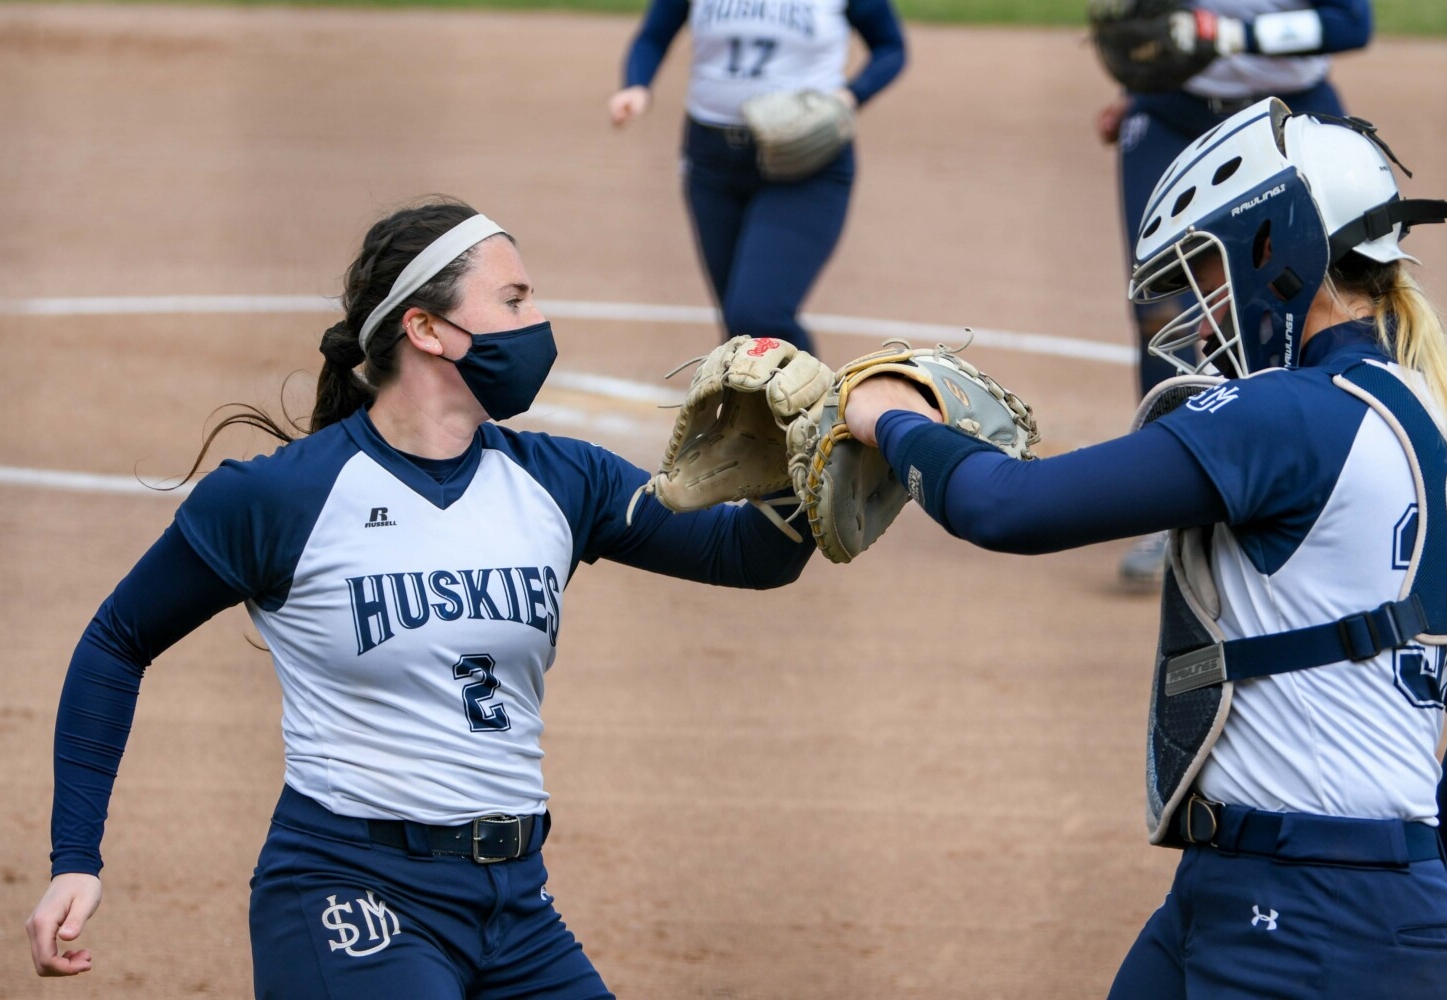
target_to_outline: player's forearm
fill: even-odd
[[[625,550],[608,554],[610,559],[630,566],[696,582],[750,589],[772,589],[796,580],[815,549],[807,524],[801,517],[794,520],[803,540],[794,543],[761,512],[749,506],[722,505],[682,514],[670,514],[653,497],[645,497],[634,516],[637,540]]]
[[[68,872],[98,874],[102,864],[99,850],[112,787],[129,735],[144,667],[116,651],[120,647],[112,621],[112,600],[106,601],[82,637],[73,656],[60,699],[54,739],[54,790],[51,823],[52,845],[52,875]]]
[[[688,0],[654,0],[647,11],[639,31],[626,56],[623,69],[623,87],[650,86],[674,37],[686,22],[688,15]]]
[[[1319,0],[1316,9],[1277,12],[1259,15],[1245,24],[1247,52],[1269,55],[1297,55],[1341,52],[1361,48],[1368,44],[1374,28],[1370,0]]]
[[[870,55],[868,60],[848,86],[861,106],[891,83],[902,71],[907,60],[904,34],[899,21],[887,0],[851,0],[846,10],[846,17],[867,45]]]
[[[967,435],[953,432],[917,415],[894,410],[878,422],[880,448],[902,482],[911,483],[925,510],[952,534],[988,549],[1024,554],[1045,553],[1170,528],[1225,520],[1227,512],[1219,493],[1189,451],[1168,432],[1153,428],[1061,456],[1028,462],[1018,461]]]

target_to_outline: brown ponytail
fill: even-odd
[[[371,337],[366,354],[358,344],[358,334],[367,317],[386,298],[399,274],[417,255],[444,233],[478,212],[460,200],[439,195],[413,207],[404,208],[375,223],[365,236],[360,250],[345,274],[341,301],[346,317],[323,332],[320,347],[324,362],[318,377],[315,402],[306,430],[289,418],[287,428],[258,407],[233,403],[237,411],[223,418],[207,435],[183,483],[195,475],[217,434],[235,424],[259,429],[286,443],[335,423],[373,402],[378,390],[395,378],[398,370],[398,345],[403,338],[400,319],[408,308],[419,307],[440,314],[453,310],[459,301],[458,282],[471,261],[471,252],[462,254],[384,318]]]

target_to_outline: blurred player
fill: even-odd
[[[78,643],[62,693],[56,730],[52,882],[27,924],[35,967],[41,976],[74,975],[92,967],[88,949],[69,949],[100,902],[100,839],[143,674],[155,656],[222,609],[243,601],[272,655],[282,688],[286,781],[252,882],[251,929],[256,996],[274,998],[379,997],[611,997],[554,907],[540,851],[549,830],[539,744],[543,683],[561,633],[565,585],[579,564],[605,558],[684,579],[755,589],[795,580],[814,547],[788,541],[754,508],[725,506],[674,517],[646,496],[625,522],[625,508],[648,474],[596,445],[496,426],[530,407],[555,358],[554,339],[512,238],[466,204],[442,199],[398,212],[373,225],[348,273],[343,298],[347,316],[322,336],[323,365],[309,435],[295,441],[261,412],[231,418],[268,428],[288,443],[269,457],[223,462],[180,507],[173,524],[105,601]],[[648,836],[641,826],[607,832],[621,840]]]
[[[1447,221],[1447,202],[1401,200],[1386,151],[1369,125],[1293,115],[1270,99],[1241,112],[1188,147],[1148,199],[1134,253],[1133,302],[1189,301],[1152,337],[1151,350],[1185,372],[1213,367],[1236,378],[1188,376],[1163,383],[1143,405],[1140,430],[1119,439],[1052,458],[1023,463],[945,425],[909,382],[877,377],[856,387],[845,416],[854,434],[874,442],[917,500],[952,533],[995,550],[1039,553],[1172,528],[1148,746],[1147,813],[1152,842],[1184,848],[1174,885],[1118,971],[1113,998],[1253,997],[1429,1000],[1447,991],[1447,877],[1437,833],[1447,608],[1447,447],[1441,428],[1447,396],[1447,344],[1441,320],[1410,277],[1399,241],[1408,224]]]
[[[1343,115],[1341,100],[1328,75],[1331,53],[1363,48],[1372,36],[1371,0],[1197,0],[1188,5],[1194,13],[1196,45],[1209,44],[1217,54],[1203,70],[1177,89],[1156,93],[1124,93],[1099,113],[1096,126],[1102,141],[1118,149],[1119,202],[1127,247],[1138,231],[1148,197],[1165,169],[1190,142],[1237,112],[1269,96],[1279,96],[1295,111]],[[1146,347],[1164,319],[1179,310],[1179,302],[1136,304],[1131,311],[1136,330],[1140,397],[1175,370]],[[1165,533],[1153,533],[1136,542],[1119,566],[1122,581],[1136,585],[1158,584],[1164,563]]]
[[[674,36],[687,22],[693,42],[683,144],[684,190],[699,253],[720,309],[727,336],[776,337],[812,353],[811,339],[798,318],[801,305],[832,253],[842,232],[856,168],[853,144],[846,145],[833,161],[811,177],[789,182],[768,181],[758,172],[753,141],[740,109],[746,99],[766,92],[809,89],[835,95],[850,107],[862,106],[897,77],[906,61],[903,31],[889,0],[763,2],[652,0],[624,64],[624,87],[609,99],[610,120],[619,127],[647,111],[651,103],[650,85]],[[869,48],[869,60],[847,86],[844,75],[851,27]]]

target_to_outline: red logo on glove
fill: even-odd
[[[755,340],[754,345],[746,353],[750,356],[758,357],[775,348],[781,346],[781,341],[771,338],[759,338]]]

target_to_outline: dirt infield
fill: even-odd
[[[615,991],[628,998],[1100,997],[1141,923],[1163,897],[1176,856],[1145,844],[1142,755],[1155,600],[1118,591],[1113,573],[1124,542],[1033,559],[988,554],[951,541],[911,508],[877,548],[847,568],[816,561],[796,586],[768,596],[683,586],[609,564],[582,568],[567,591],[566,624],[548,698],[547,773],[556,823],[546,852],[559,907]],[[277,407],[282,380],[295,371],[287,399],[304,410],[324,313],[30,315],[14,303],[44,297],[332,294],[366,224],[412,196],[439,190],[467,198],[516,234],[545,300],[701,306],[707,303],[676,184],[683,59],[669,57],[651,116],[621,135],[607,128],[603,106],[634,25],[629,19],[487,13],[385,13],[33,5],[0,4],[0,300],[0,467],[162,478],[188,467],[211,409],[232,400]],[[32,975],[22,923],[46,885],[53,712],[71,648],[95,607],[168,522],[178,497],[0,484],[0,760],[0,998],[250,996],[246,885],[280,783],[279,689],[243,613],[228,612],[166,653],[149,672],[106,835],[105,903],[85,936],[97,968],[76,981],[42,982]],[[808,305],[816,313],[1042,333],[1116,345],[1126,343],[1111,155],[1093,140],[1091,115],[1112,93],[1079,33],[912,28],[907,75],[862,116],[859,182],[843,245]],[[1374,120],[1417,177],[1408,195],[1447,193],[1447,43],[1381,40],[1336,70],[1352,110]],[[1129,366],[980,346],[970,356],[1037,407],[1048,453],[1071,449],[1122,431],[1132,410]],[[663,386],[661,373],[715,342],[708,325],[556,318],[561,370]],[[577,387],[551,389],[521,425],[595,439],[648,466],[666,439],[669,413]],[[1411,238],[1428,289],[1447,302],[1447,233],[1425,228]],[[837,364],[876,345],[879,336],[824,333],[820,353]],[[270,447],[238,432],[215,457]]]

